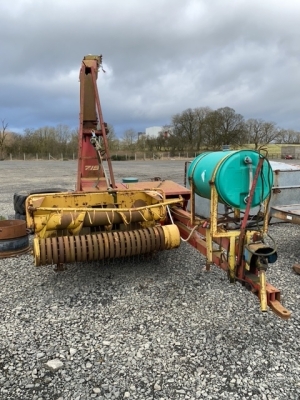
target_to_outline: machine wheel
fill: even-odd
[[[18,219],[25,219],[26,212],[25,207],[25,203],[28,196],[33,194],[48,193],[59,193],[68,191],[70,190],[59,188],[43,188],[43,189],[28,191],[19,191],[21,192],[14,193],[13,199],[15,214],[15,218]],[[24,218],[21,217],[24,216]]]
[[[27,252],[29,249],[29,239],[28,235],[24,235],[26,236],[16,238],[12,238],[5,240],[0,240],[0,258],[9,257]]]
[[[21,214],[19,213],[15,213],[15,219],[18,220],[26,220],[26,215]]]

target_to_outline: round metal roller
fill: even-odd
[[[76,236],[34,239],[34,249],[36,265],[54,264],[91,261],[150,253],[156,251],[178,247],[180,243],[180,235],[177,225],[167,225],[129,231],[100,232],[96,234]]]
[[[152,231],[155,239],[155,250],[158,251],[160,250],[160,237],[159,233],[157,229],[157,227],[153,227],[151,231]]]
[[[109,258],[109,245],[108,236],[106,235],[100,234],[97,236],[101,236],[103,239],[104,243],[104,247],[103,258]]]
[[[47,260],[47,264],[51,264],[52,262],[52,245],[51,238],[46,238],[46,248]]]
[[[145,254],[147,251],[147,243],[146,238],[144,232],[144,230],[140,230],[135,232],[135,234],[140,238],[141,242],[141,247],[139,251],[138,250],[138,254]]]
[[[82,260],[83,262],[87,261],[87,245],[86,236],[82,235],[83,236],[80,236],[81,245],[82,255]]]
[[[81,243],[80,238],[79,236],[75,236],[75,246],[76,252],[75,259],[77,262],[84,261],[83,259],[82,261],[81,252]]]
[[[121,257],[125,257],[126,255],[126,242],[128,239],[126,235],[124,234],[128,232],[120,232],[119,239],[120,237],[120,255]]]
[[[150,247],[151,245],[151,251],[155,251],[156,250],[155,235],[154,230],[152,229],[147,229],[148,233],[150,237],[150,243],[151,241]]]
[[[71,254],[69,242],[69,238],[68,236],[64,236],[63,239],[64,247],[65,253],[64,251],[65,257],[65,261],[66,263],[70,263],[71,261]]]
[[[94,259],[94,251],[93,246],[92,239],[91,235],[87,235],[86,238],[87,238],[88,252],[88,259],[89,261],[93,261]]]
[[[149,253],[154,250],[154,246],[152,249],[151,246],[151,239],[150,234],[148,230],[149,229],[144,229],[143,231],[145,239],[146,239],[146,253]]]
[[[135,237],[136,245],[136,247],[134,255],[142,254],[144,252],[143,249],[145,245],[145,239],[144,241],[142,236],[141,238],[140,231],[138,230],[134,230],[133,233]]]
[[[114,258],[114,238],[112,232],[108,232],[107,235],[108,235],[109,243],[109,257],[107,258]]]
[[[137,248],[135,235],[134,235],[133,231],[128,231],[128,232],[130,239],[130,245],[131,249],[130,254],[132,256],[137,254],[136,251]]]
[[[164,233],[165,243],[165,248],[168,249],[175,248],[179,247],[180,243],[180,233],[178,227],[174,224],[172,225],[168,225],[162,226],[162,229]]]
[[[95,234],[98,246],[98,259],[102,259],[101,258],[103,255],[105,250],[104,249],[104,239],[102,235],[101,234],[97,234],[96,236]]]
[[[58,264],[59,263],[58,256],[58,245],[57,238],[53,238],[51,239],[52,245],[52,261],[54,264]]]
[[[161,226],[159,226],[157,227],[160,238],[160,250],[165,250],[166,246],[165,241],[165,235],[163,230]]]
[[[71,262],[75,262],[76,261],[75,250],[75,240],[73,236],[71,236],[69,237],[70,251],[70,258]]]
[[[121,249],[120,238],[118,232],[113,232],[114,243],[115,253],[114,257],[117,258],[119,258],[121,253]],[[122,233],[121,231],[120,233]]]
[[[97,239],[97,235],[93,234],[92,237],[93,244],[94,256],[94,260],[97,260],[99,257],[99,248]]]
[[[123,232],[124,236],[125,251],[124,256],[130,256],[131,254],[131,249],[132,251],[131,245],[131,241],[129,233],[126,231]]]
[[[63,263],[67,261],[66,260],[64,249],[64,244],[63,237],[58,237],[58,255],[59,263]]]
[[[46,246],[45,239],[43,238],[41,239],[40,240],[40,260],[41,264],[45,265],[46,263]]]

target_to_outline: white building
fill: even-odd
[[[157,126],[149,127],[145,129],[145,132],[138,132],[138,139],[144,136],[146,136],[152,138],[156,138],[161,134],[162,134],[166,137],[168,137],[172,132],[172,127],[167,125],[165,126]]]
[[[151,136],[149,137],[155,138],[159,136],[159,134],[163,129],[163,127],[161,126],[152,126],[154,127],[149,127],[145,129],[145,132],[146,136]]]

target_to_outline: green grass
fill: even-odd
[[[268,154],[273,156],[278,155],[278,158],[281,158],[282,148],[286,147],[295,146],[299,146],[299,144],[269,144],[264,146],[263,145],[263,149],[266,149],[268,153]],[[244,147],[246,147],[252,149],[254,149],[254,144],[249,144]]]

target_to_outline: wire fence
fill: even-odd
[[[183,159],[191,159],[195,158],[199,154],[202,152],[138,152],[116,151],[111,151],[110,153],[112,161],[119,161],[142,160],[160,160]],[[62,160],[66,161],[71,160],[77,160],[77,154],[63,154],[63,153],[54,155],[50,153],[44,154],[38,153],[34,154],[30,153],[23,153],[16,155],[10,154],[5,157],[6,160],[50,160],[48,161],[55,160]]]
[[[112,161],[130,161],[153,160],[188,160],[193,159],[204,152],[183,151],[185,152],[137,152],[115,151],[110,152]],[[31,154],[33,153],[23,153],[18,155],[8,154],[6,155],[5,160],[21,160],[28,161],[37,160],[62,161],[77,160],[77,153],[67,154],[62,154],[64,153],[54,155],[50,153],[45,154],[41,153]],[[269,159],[278,159],[283,158],[280,153],[269,153],[268,156]],[[300,155],[296,154],[293,158],[296,159],[300,159]]]

